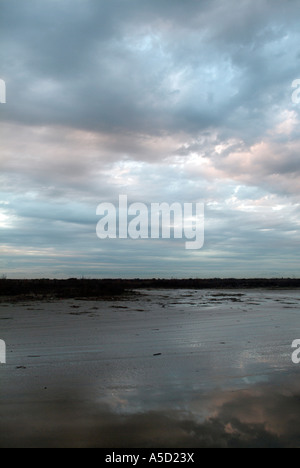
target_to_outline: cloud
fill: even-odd
[[[233,256],[252,240],[259,247],[265,227],[260,208],[267,201],[281,207],[295,239],[299,236],[299,225],[287,217],[292,213],[298,213],[299,193],[299,107],[292,102],[292,82],[299,76],[299,33],[296,1],[282,2],[265,0],[258,2],[185,1],[131,0],[44,1],[30,0],[21,4],[17,0],[1,1],[0,36],[2,47],[0,52],[1,74],[7,85],[7,104],[1,106],[0,119],[1,146],[0,163],[1,199],[9,204],[2,216],[3,234],[3,239],[13,232],[14,242],[22,244],[21,236],[11,228],[16,221],[26,229],[28,218],[49,224],[49,232],[55,229],[54,219],[70,224],[68,212],[78,210],[71,218],[92,229],[91,219],[97,205],[104,201],[116,201],[123,192],[136,201],[149,203],[157,201],[205,201],[208,206],[208,259],[203,258],[204,271],[211,265],[211,253],[222,256],[215,241],[222,242]],[[249,211],[241,209],[240,197],[246,198],[244,207],[252,206],[251,231],[237,235],[232,220],[249,226]],[[296,273],[287,245],[282,252],[287,265],[281,274]],[[172,257],[178,259],[179,271],[187,272],[190,257],[183,258],[173,250]],[[272,234],[282,237],[282,246],[286,240],[287,230],[283,223]],[[83,253],[89,250],[91,231],[79,250]],[[66,248],[59,226],[56,237],[61,239],[61,249]],[[41,229],[39,241],[48,244],[48,238]],[[273,261],[266,270],[273,275]],[[222,261],[218,271],[227,270]],[[274,254],[269,246],[265,256]],[[139,264],[138,253],[133,260]]]
[[[11,91],[11,108],[8,112],[9,117],[27,123],[59,124],[97,131],[112,131],[157,134],[182,130],[191,135],[212,126],[227,125],[236,132],[241,123],[256,127],[255,122],[260,111],[259,120],[270,118],[270,108],[276,99],[285,97],[283,82],[293,78],[296,71],[296,65],[287,67],[285,51],[295,55],[298,36],[290,4],[284,16],[289,26],[289,36],[278,5],[273,6],[270,13],[268,2],[262,2],[261,8],[245,1],[236,10],[217,2],[212,2],[210,8],[204,2],[187,2],[184,7],[177,2],[168,4],[144,1],[142,7],[135,2],[76,1],[76,8],[68,2],[44,2],[43,5],[31,0],[29,4],[13,9],[14,3],[4,4],[2,18],[4,50],[2,54],[2,73],[6,74]],[[20,57],[20,65],[11,66],[10,52]],[[268,10],[268,23],[264,18]],[[259,66],[261,73],[256,74]]]

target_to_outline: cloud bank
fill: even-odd
[[[11,276],[175,276],[286,276],[299,274],[299,220],[300,164],[299,105],[292,101],[292,83],[300,74],[299,30],[296,1],[285,2],[265,0],[194,1],[164,0],[64,0],[29,0],[25,2],[0,0],[0,78],[5,80],[7,88],[7,103],[0,106],[0,218],[1,246],[0,271]],[[200,252],[187,252],[175,241],[99,241],[96,236],[96,207],[103,202],[116,202],[120,194],[126,194],[131,202],[204,202],[206,206],[206,241]]]

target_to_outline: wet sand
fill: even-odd
[[[114,301],[62,300],[0,304],[0,339],[5,340],[7,347],[7,365],[0,365],[0,447],[97,447],[112,448],[149,447],[153,448],[194,447],[300,447],[300,378],[300,365],[292,364],[292,342],[300,337],[300,290],[212,290],[141,290],[134,296]]]

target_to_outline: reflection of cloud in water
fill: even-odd
[[[171,409],[132,413],[118,411],[107,403],[97,405],[65,397],[52,403],[24,404],[19,407],[14,418],[5,418],[5,413],[10,414],[9,404],[1,407],[0,440],[0,447],[30,446],[39,447],[58,447],[153,448],[224,447],[298,447],[300,443],[300,429],[298,423],[300,419],[300,387],[293,390],[287,386],[283,388],[268,385],[252,387],[252,389],[202,396],[192,402],[189,411],[175,410]],[[116,402],[121,405],[126,405],[126,398]],[[202,411],[207,413],[205,418],[198,417]]]
[[[181,291],[150,292],[126,303],[126,313],[123,303],[94,303],[100,313],[89,319],[85,315],[70,316],[70,302],[43,304],[43,314],[26,310],[26,306],[10,306],[10,314],[19,320],[5,326],[13,339],[14,345],[11,364],[3,369],[0,404],[0,447],[34,446],[126,448],[137,447],[165,448],[206,447],[299,447],[300,393],[299,368],[291,363],[291,344],[299,332],[299,309],[284,310],[278,300],[287,296],[281,292],[244,291],[243,296],[220,292],[195,291],[191,300],[189,291],[182,292],[181,303],[175,301]],[[91,304],[81,300],[76,306],[82,311],[91,310]],[[20,356],[25,367],[21,374],[14,366],[19,366]],[[290,299],[300,299],[299,291],[293,291]],[[210,300],[212,294],[214,299],[222,300],[221,306]],[[41,357],[37,360],[30,357],[37,354]],[[31,339],[34,334],[34,349]],[[206,302],[210,307],[201,306]]]

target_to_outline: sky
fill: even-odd
[[[0,104],[0,273],[10,278],[57,278],[80,277],[93,278],[180,277],[298,277],[300,261],[300,96],[293,84],[300,76],[300,58],[299,1],[293,0],[0,0],[0,78],[6,83],[6,104]],[[202,250],[186,250],[182,239],[99,239],[96,234],[98,204],[104,203],[117,204],[120,195],[126,195],[131,203],[203,203],[205,207],[205,241]]]

